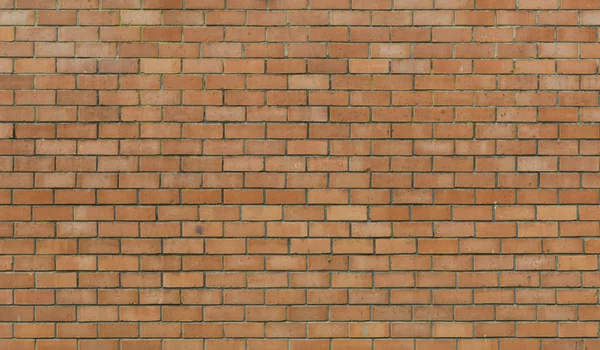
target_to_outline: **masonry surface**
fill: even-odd
[[[178,0],[0,0],[0,349],[5,350],[565,350],[599,350],[600,156],[599,47],[600,0]]]

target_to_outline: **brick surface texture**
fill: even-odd
[[[599,350],[600,159],[599,44],[600,0],[0,0],[0,350]]]

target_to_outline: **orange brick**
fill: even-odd
[[[0,271],[0,349],[39,349],[319,349],[578,349],[598,347],[597,300],[600,211],[596,208],[600,179],[597,59],[598,0],[353,0],[87,0],[0,0],[0,121],[0,238]]]

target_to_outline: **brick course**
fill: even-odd
[[[599,45],[600,0],[0,0],[0,350],[268,350],[273,349],[310,350],[599,350],[600,158]]]

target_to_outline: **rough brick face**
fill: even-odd
[[[600,158],[599,0],[0,0],[0,350],[239,350],[363,350],[599,350]]]

